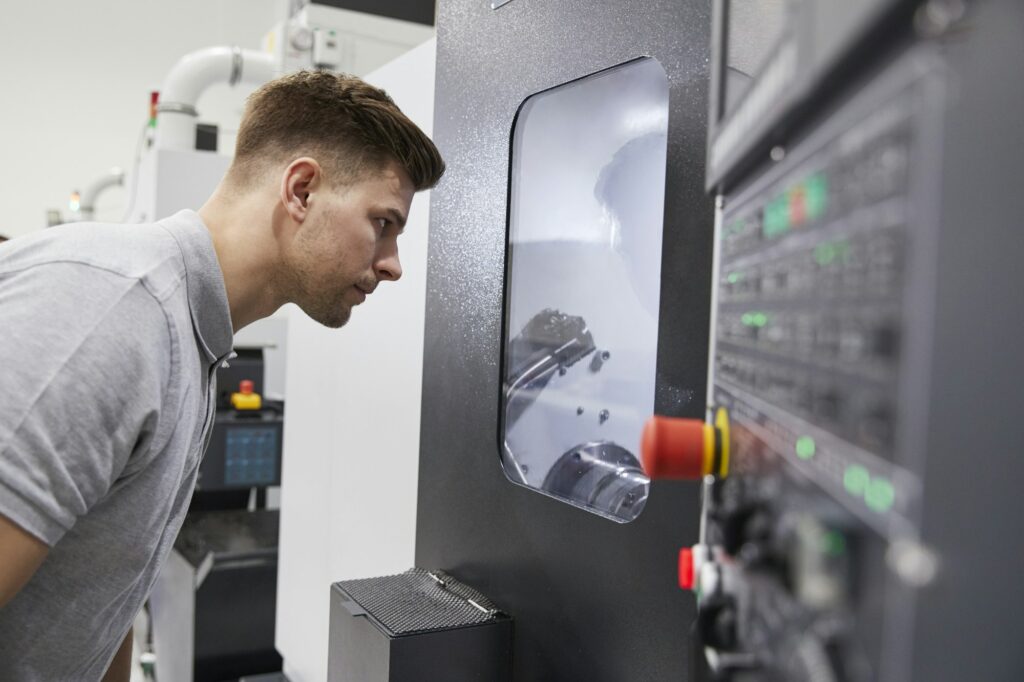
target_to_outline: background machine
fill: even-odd
[[[238,356],[218,370],[218,400],[214,424],[186,519],[150,598],[156,679],[166,681],[215,682],[281,670],[282,659],[274,647],[278,566],[279,509],[267,506],[267,488],[280,485],[283,420],[283,401],[263,399],[265,382],[263,348],[237,349]]]

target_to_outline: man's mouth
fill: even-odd
[[[360,303],[364,302],[367,296],[374,292],[375,286],[374,284],[358,284],[353,287],[358,292],[358,302]]]

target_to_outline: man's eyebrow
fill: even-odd
[[[406,217],[402,215],[399,211],[393,208],[387,208],[385,212],[389,213],[392,218],[394,223],[398,226],[400,230],[405,228],[406,221]]]

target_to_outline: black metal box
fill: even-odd
[[[402,574],[335,583],[331,588],[330,636],[328,682],[507,682],[511,677],[512,619],[498,610],[483,595],[442,572],[414,568]]]

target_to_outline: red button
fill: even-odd
[[[646,424],[642,435],[641,450],[641,459],[645,473],[652,479],[667,479],[700,480],[704,473],[705,447],[704,432],[705,422],[698,419],[690,419],[652,416]]]
[[[807,212],[806,207],[806,194],[803,187],[799,186],[790,191],[789,199],[790,221],[794,227],[798,227],[805,222]]]
[[[692,590],[694,586],[694,569],[693,552],[691,548],[682,548],[679,553],[678,572],[679,585],[683,589],[688,590]]]
[[[254,382],[250,380],[242,380],[240,383],[240,388],[239,392],[243,394],[252,394],[254,390]]]

